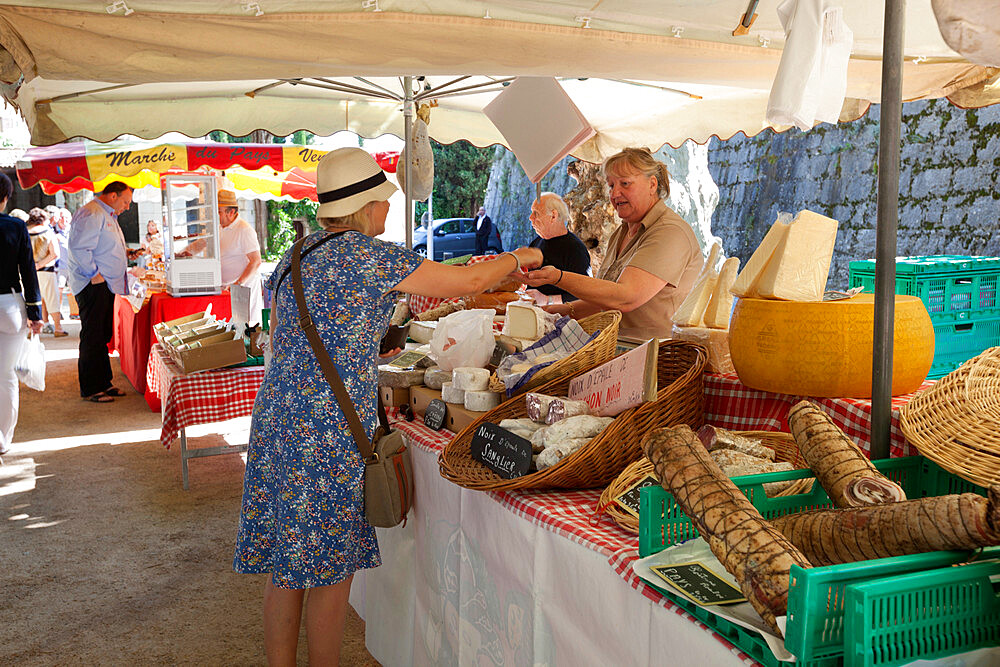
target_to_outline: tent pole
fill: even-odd
[[[889,458],[890,454],[891,399],[896,266],[901,122],[901,87],[903,52],[905,0],[885,0],[880,117],[876,249],[875,310],[873,346],[871,459]]]
[[[404,179],[406,186],[404,190],[404,216],[405,244],[407,249],[413,249],[413,225],[411,189],[411,157],[413,152],[411,142],[413,107],[412,77],[406,75],[403,79],[404,95],[403,105],[404,127]]]

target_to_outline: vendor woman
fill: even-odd
[[[619,334],[637,338],[670,337],[673,314],[690,291],[704,261],[700,246],[690,225],[664,203],[663,199],[669,196],[669,180],[666,166],[654,158],[647,148],[626,148],[605,161],[602,168],[608,187],[610,200],[621,222],[610,238],[605,256],[596,277],[562,271],[549,265],[527,273],[527,284],[532,287],[549,284],[556,285],[577,296],[579,300],[544,308],[550,312],[570,315],[577,319],[606,310],[620,310],[623,314]]]

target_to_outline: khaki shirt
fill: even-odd
[[[702,268],[704,261],[700,246],[691,226],[661,200],[642,218],[640,232],[619,252],[619,241],[625,232],[625,225],[621,224],[612,234],[597,278],[617,282],[626,267],[631,266],[655,275],[668,283],[646,303],[632,311],[624,314],[620,327],[620,334],[637,338],[669,338],[671,334],[672,316],[691,289]]]

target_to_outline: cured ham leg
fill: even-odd
[[[862,508],[815,510],[774,518],[770,522],[780,531],[817,566],[942,550],[969,549],[1000,544],[1000,485],[989,489],[988,498],[971,493],[933,497]]]
[[[859,448],[830,418],[825,412],[809,401],[800,401],[789,411],[788,420],[791,432],[803,458],[837,508],[870,506],[907,500],[905,494],[901,488],[879,472]]]
[[[775,633],[781,636],[774,617],[786,614],[790,565],[810,566],[805,556],[766,521],[712,459],[695,432],[683,425],[653,431],[644,438],[642,447],[666,490],[670,492],[683,511],[690,517],[721,563],[735,577],[745,597]]]

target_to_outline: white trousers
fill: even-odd
[[[27,321],[25,305],[21,293],[0,294],[0,449],[7,448],[11,444],[18,416],[19,404],[19,386],[14,367],[26,337],[27,329]]]

